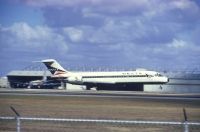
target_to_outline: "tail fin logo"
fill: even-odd
[[[44,60],[42,61],[46,66],[51,73],[55,76],[62,76],[64,74],[68,73],[56,60],[50,59],[46,59],[48,60]]]
[[[57,76],[58,75],[66,74],[68,72],[62,71],[57,71],[53,74]]]

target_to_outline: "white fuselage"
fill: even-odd
[[[127,83],[166,83],[168,82],[168,78],[159,74],[158,72],[152,71],[122,71],[118,72],[79,72],[67,73],[61,76],[63,77],[67,77],[67,81],[70,83],[78,84],[91,83],[104,83],[108,84]]]

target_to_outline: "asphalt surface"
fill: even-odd
[[[162,93],[157,93],[143,92],[125,91],[89,91],[85,90],[81,91],[69,91],[63,90],[45,89],[0,89],[0,95],[20,95],[28,96],[32,95],[36,96],[60,96],[79,97],[89,97],[108,98],[127,98],[146,99],[150,99],[169,100],[200,100],[200,95],[199,93],[189,94],[180,94]]]

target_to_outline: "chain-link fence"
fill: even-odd
[[[20,114],[11,106],[11,110],[15,113],[16,117],[0,117],[0,131],[3,132],[15,132],[13,131],[21,132],[36,132],[34,131],[41,132],[55,132],[59,131],[66,132],[64,131],[71,132],[75,132],[79,131],[84,132],[103,132],[101,131],[108,132],[112,131],[117,132],[117,131],[124,132],[133,132],[131,131],[144,132],[151,131],[158,132],[162,131],[163,132],[173,131],[180,132],[199,132],[200,130],[200,122],[196,122],[188,121],[187,116],[185,109],[183,109],[184,121],[164,121],[142,120],[126,120],[114,119],[116,120],[110,119],[112,120],[104,119],[83,119],[61,118],[53,118],[31,117],[26,117],[20,116]]]
[[[139,132],[156,131],[161,132],[159,131],[166,132],[170,131],[183,132],[199,132],[200,130],[200,122],[195,122],[185,121],[181,122],[175,121],[152,121],[130,120],[113,120],[91,119],[77,119],[55,118],[42,118],[36,117],[38,118],[26,117],[0,117],[0,131],[11,132],[17,131],[18,132],[55,132],[59,131],[66,132],[64,131],[71,132],[75,132],[79,131],[84,132],[103,132],[101,131],[108,132],[112,131],[129,132],[135,131]]]

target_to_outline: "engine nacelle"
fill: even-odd
[[[68,77],[67,82],[73,84],[81,84],[82,82],[82,77],[80,76],[70,76],[72,77]]]

